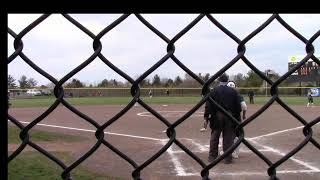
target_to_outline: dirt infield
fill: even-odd
[[[167,128],[162,122],[153,116],[140,106],[135,106],[104,131],[108,132],[104,138],[140,165],[158,151],[166,142],[168,138],[163,131]],[[290,151],[304,139],[302,132],[302,124],[279,105],[273,105],[254,121],[245,127],[245,136],[248,141],[274,162]],[[75,144],[71,143],[39,144],[49,150],[65,149],[72,152],[76,160],[87,151],[97,142],[94,135],[95,127],[73,113],[63,106],[59,107],[34,128],[44,130],[89,137],[89,140]],[[142,179],[154,180],[161,179],[200,179],[201,166],[174,144],[166,152],[141,172]],[[267,164],[242,144],[239,159],[235,159],[234,163],[230,165],[220,163],[211,169],[210,176],[216,179],[268,179],[266,172]],[[320,173],[320,151],[311,144],[309,144],[289,160],[277,168],[277,174],[282,179],[319,179]],[[196,113],[186,120],[176,128],[177,138],[194,153],[207,163],[210,131],[203,132],[199,131],[202,125],[204,107],[201,107]],[[102,144],[99,149],[82,163],[94,171],[101,172],[126,179],[131,179],[132,166]],[[101,125],[122,109],[125,105],[105,105],[103,106],[77,106],[76,108],[95,120]],[[175,121],[193,107],[191,105],[150,105],[171,122]],[[9,110],[9,114],[26,124],[41,114],[47,108],[14,108]],[[319,116],[320,106],[308,108],[304,106],[289,106],[309,122]],[[248,105],[248,117],[258,110],[262,105]],[[319,143],[320,127],[316,125],[313,132]],[[14,150],[17,146],[9,146],[9,150]]]

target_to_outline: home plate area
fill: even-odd
[[[210,177],[220,177],[224,179],[239,177],[243,177],[245,179],[268,179],[267,168],[268,170],[268,165],[261,159],[243,144],[240,144],[240,151],[239,158],[235,159],[232,164],[224,164],[223,161],[220,162],[210,170]],[[200,175],[202,168],[196,161],[180,148],[174,144],[167,150],[167,152],[173,164],[172,173],[174,173],[178,176],[182,176],[186,178],[189,176],[194,178]],[[316,178],[320,171],[318,167],[311,164],[314,163],[306,162],[300,158],[298,159],[294,156],[282,164],[277,169],[277,176],[281,178],[290,177],[290,175],[294,175],[294,179],[301,177],[309,177],[306,179],[313,179],[312,177]],[[203,142],[199,140],[184,138],[178,138],[179,141],[196,155],[204,162],[208,164],[207,160],[209,148],[208,142]],[[261,144],[258,139],[252,138],[246,138],[253,146],[274,163],[285,155],[285,153],[279,150],[269,146]],[[219,149],[222,150],[222,139],[220,139]],[[164,145],[167,141],[160,142]]]

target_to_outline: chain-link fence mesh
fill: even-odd
[[[76,68],[59,80],[43,70],[23,53],[23,43],[22,38],[51,15],[44,14],[25,28],[18,35],[8,27],[8,32],[14,39],[14,44],[15,52],[8,57],[8,64],[15,60],[19,55],[27,64],[54,84],[54,94],[56,98],[54,102],[48,109],[26,126],[22,125],[18,120],[9,114],[8,115],[9,120],[21,129],[20,137],[22,142],[18,149],[11,154],[8,158],[8,164],[28,145],[35,149],[60,166],[64,170],[61,175],[62,179],[71,179],[70,173],[74,169],[90,156],[102,145],[104,145],[129,163],[134,169],[132,172],[133,179],[141,179],[140,176],[141,171],[162,155],[173,143],[177,145],[202,167],[201,176],[204,179],[209,179],[209,170],[215,166],[236,148],[241,142],[246,146],[269,166],[267,172],[271,179],[278,179],[276,172],[278,167],[304,147],[307,143],[311,143],[320,150],[320,145],[313,137],[313,126],[320,122],[320,117],[308,122],[283,102],[279,96],[278,86],[294,72],[310,59],[311,59],[320,66],[320,60],[314,56],[314,48],[312,44],[320,34],[320,29],[308,40],[300,34],[288,24],[277,14],[272,15],[260,26],[243,39],[241,40],[221,24],[210,14],[201,14],[197,17],[182,30],[171,39],[167,37],[139,14],[134,14],[139,21],[140,21],[157,36],[167,43],[167,53],[149,69],[136,79],[132,78],[110,62],[101,52],[102,48],[101,38],[118,25],[127,19],[130,14],[124,14],[117,19],[99,33],[95,35],[80,23],[67,14],[63,14],[64,18],[89,36],[93,41],[93,51],[92,55]],[[119,112],[111,118],[106,120],[104,124],[100,125],[93,119],[79,111],[67,102],[64,98],[64,90],[62,85],[74,75],[94,61],[97,57],[105,64],[121,76],[132,84],[130,92],[132,96],[132,100]],[[143,80],[168,60],[172,60],[176,64],[199,83],[202,85],[202,99],[188,112],[172,124],[169,121],[148,105],[140,98],[141,92],[139,84]],[[97,140],[93,147],[90,149],[81,157],[69,166],[50,153],[33,142],[29,138],[29,131],[51,113],[60,103],[96,128],[95,136]],[[175,49],[175,43],[199,22],[202,18],[208,18],[212,24],[219,28],[225,35],[229,37],[238,44],[237,55],[227,64],[206,81],[204,81],[195,74],[174,55]],[[183,122],[202,106],[207,100],[214,104],[237,125],[236,133],[239,138],[230,148],[210,164],[204,162],[177,139],[175,128]],[[138,164],[107,141],[104,138],[104,130],[116,121],[133,107],[136,102],[152,114],[160,121],[167,126],[167,134],[169,141],[156,153],[142,164]],[[264,80],[269,84],[271,97],[269,101],[250,117],[240,123],[230,114],[211,98],[209,89],[209,85],[238,61],[242,61]],[[305,44],[306,55],[301,61],[277,80],[273,81],[267,77],[264,73],[254,66],[245,55],[247,43],[265,28],[273,21],[277,21],[292,34]],[[273,162],[265,156],[246,140],[243,128],[252,122],[274,102],[278,103],[299,121],[304,126],[303,131],[305,138],[300,144],[276,162]]]

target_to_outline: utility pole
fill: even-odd
[[[266,77],[268,77],[268,75],[275,75],[276,74],[274,70],[268,69],[265,71]],[[267,97],[268,94],[266,93],[268,92],[267,85],[268,84],[266,80],[265,84],[266,92],[265,92]]]

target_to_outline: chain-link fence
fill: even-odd
[[[308,40],[300,34],[288,24],[277,14],[272,15],[260,26],[243,39],[241,40],[221,24],[210,14],[201,14],[197,17],[182,30],[171,39],[167,37],[139,14],[133,14],[140,21],[157,36],[167,43],[167,53],[149,69],[136,79],[132,78],[110,62],[101,52],[102,48],[101,38],[118,25],[127,19],[130,14],[124,14],[102,30],[99,34],[95,35],[80,23],[67,14],[62,15],[75,26],[88,35],[93,41],[93,51],[92,55],[76,68],[59,80],[43,70],[23,53],[23,43],[22,38],[51,15],[44,14],[25,28],[18,35],[8,27],[8,32],[14,39],[14,44],[15,52],[8,57],[8,64],[15,60],[19,55],[27,64],[39,73],[55,84],[54,93],[56,100],[48,109],[26,126],[22,125],[19,120],[8,114],[9,120],[21,129],[20,137],[22,142],[18,149],[11,154],[8,158],[8,164],[28,145],[35,149],[60,166],[64,170],[61,175],[62,179],[71,179],[70,172],[90,156],[102,145],[104,145],[129,163],[134,169],[132,172],[133,179],[141,179],[140,176],[141,171],[162,155],[174,143],[189,155],[195,161],[202,167],[201,175],[203,179],[209,179],[209,170],[215,166],[236,148],[241,142],[246,146],[269,166],[267,172],[271,179],[278,179],[276,172],[277,168],[305,146],[309,142],[320,150],[320,145],[313,137],[313,126],[320,122],[320,117],[308,122],[282,101],[278,94],[279,93],[278,86],[294,72],[310,59],[320,65],[320,60],[314,56],[314,48],[312,44],[320,34],[320,29]],[[74,75],[94,61],[97,57],[109,67],[132,84],[130,91],[132,99],[121,111],[100,125],[93,119],[79,111],[67,102],[64,98],[65,92],[62,85]],[[190,111],[173,123],[170,122],[147,104],[140,98],[141,92],[139,84],[143,80],[168,60],[171,60],[203,86],[201,93],[203,97]],[[84,120],[93,125],[96,129],[95,135],[97,140],[93,147],[90,149],[81,157],[69,166],[50,153],[33,142],[29,138],[29,131],[53,111],[60,103]],[[225,35],[229,37],[238,44],[237,55],[232,59],[221,69],[217,72],[208,80],[204,81],[195,74],[174,55],[175,49],[175,43],[199,22],[202,18],[208,18],[212,24],[219,28]],[[183,122],[202,106],[207,100],[214,104],[237,125],[236,133],[239,138],[230,148],[210,164],[204,162],[177,139],[175,128]],[[116,121],[133,107],[136,102],[152,114],[160,121],[167,126],[167,134],[169,141],[156,153],[142,164],[138,164],[125,154],[104,139],[104,130]],[[264,80],[269,84],[271,97],[269,101],[250,117],[240,123],[231,115],[211,98],[209,89],[209,85],[238,61],[242,61]],[[277,21],[292,34],[305,44],[306,56],[289,71],[275,81],[270,80],[265,74],[253,65],[245,55],[247,43],[265,28],[273,21]],[[260,152],[244,138],[244,132],[243,128],[252,122],[274,102],[278,103],[299,121],[304,126],[303,131],[305,138],[299,145],[276,162],[273,162]]]
[[[130,88],[64,88],[65,97],[69,96],[70,97],[130,97],[131,95]],[[150,89],[153,93],[153,96],[156,97],[172,96],[173,97],[200,97],[202,90],[201,88],[155,88],[152,87],[148,88],[140,88],[140,96],[149,96]],[[318,87],[279,87],[279,95],[289,97],[298,97],[307,96],[308,91],[312,88],[320,89]],[[267,88],[267,92],[265,87],[253,87],[245,88],[237,87],[238,92],[244,96],[248,96],[249,91],[253,91],[255,95],[260,96],[269,96],[270,94],[269,92],[270,88]],[[9,89],[9,93],[10,97],[15,98],[26,98],[31,96],[27,93],[28,89]],[[38,89],[43,95],[53,95],[53,89],[42,89]]]

